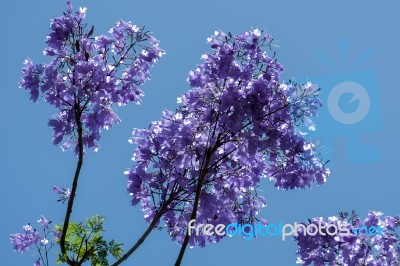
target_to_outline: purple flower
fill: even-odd
[[[56,186],[53,186],[53,191],[54,191],[59,194],[64,194],[64,189],[62,189]]]
[[[40,219],[38,220],[38,224],[39,223],[43,226],[41,227],[48,229],[49,227],[49,223],[50,225],[51,221],[49,221],[42,215]]]
[[[24,79],[20,81],[20,86],[23,87],[27,88],[30,92],[31,98],[32,101],[36,102],[38,98],[39,94],[40,79],[39,78],[42,73],[43,70],[41,65],[34,65],[32,61],[30,59],[26,59],[24,62],[24,66],[22,69],[23,75],[24,73]]]
[[[55,229],[53,230],[53,234],[56,238],[60,238],[61,236],[61,231]]]
[[[41,265],[40,260],[40,258],[39,258],[34,262],[34,266],[40,266]]]

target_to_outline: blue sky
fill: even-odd
[[[88,6],[87,23],[95,25],[95,33],[106,33],[117,19],[130,20],[140,26],[145,25],[161,42],[161,46],[168,53],[152,70],[152,80],[144,85],[145,95],[142,105],[122,107],[118,112],[123,122],[103,134],[99,153],[89,153],[85,160],[72,218],[77,221],[98,213],[106,216],[106,236],[128,244],[133,243],[146,227],[140,208],[130,206],[124,170],[131,166],[131,153],[133,148],[127,141],[133,127],[147,127],[151,121],[159,119],[163,109],[176,108],[176,98],[188,88],[186,78],[190,69],[200,62],[200,56],[209,50],[205,39],[218,29],[236,34],[254,28],[265,29],[273,35],[278,44],[277,57],[285,68],[284,79],[294,78],[299,81],[314,81],[322,87],[324,106],[316,122],[318,130],[310,136],[321,143],[324,158],[330,159],[331,176],[325,185],[301,191],[277,191],[267,179],[261,187],[268,204],[260,216],[273,223],[303,221],[310,217],[335,215],[340,211],[355,209],[363,218],[369,210],[380,210],[388,215],[397,215],[399,211],[396,201],[400,184],[398,165],[398,152],[400,145],[398,138],[398,105],[400,93],[398,78],[400,55],[400,39],[398,32],[400,3],[392,1],[386,3],[353,1],[259,1],[249,0],[244,2],[224,1],[137,1],[118,0],[114,1],[73,1],[74,7]],[[42,53],[45,38],[51,18],[61,15],[65,8],[65,1],[25,1],[15,0],[2,3],[0,18],[2,29],[0,48],[2,61],[0,74],[3,95],[0,99],[0,164],[2,183],[0,190],[0,209],[3,217],[0,223],[0,250],[1,264],[11,266],[32,265],[37,255],[22,255],[13,251],[8,239],[10,233],[21,231],[21,226],[29,222],[34,224],[42,214],[57,223],[62,221],[66,207],[56,202],[57,196],[51,189],[54,185],[70,187],[76,159],[71,152],[64,152],[51,144],[51,131],[47,126],[47,121],[56,111],[43,102],[31,103],[27,93],[18,87],[23,59],[29,57],[36,63],[47,62]],[[184,259],[184,265],[296,265],[295,246],[292,241],[282,241],[278,238],[264,237],[249,241],[237,237],[224,239],[220,244],[188,250]],[[343,86],[342,82],[356,82],[367,92],[370,104],[366,116],[358,122],[345,123],[340,114],[328,110],[328,102],[335,88]],[[170,240],[166,232],[154,231],[139,250],[134,254],[126,265],[172,265],[179,251],[179,246]],[[346,113],[356,112],[366,101],[364,96],[353,101],[351,91],[341,96],[336,107]]]

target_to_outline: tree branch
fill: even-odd
[[[111,265],[112,266],[117,266],[119,265],[130,257],[141,245],[156,226],[160,220],[162,216],[168,208],[168,205],[175,199],[175,195],[171,195],[168,200],[164,202],[154,217],[151,223],[147,229],[143,234],[137,241],[124,255]]]
[[[203,184],[204,182],[205,176],[207,175],[208,171],[208,166],[210,163],[211,157],[214,151],[214,149],[212,150],[207,150],[206,155],[205,162],[202,168],[197,185],[194,203],[193,204],[193,209],[191,215],[190,221],[196,219],[197,215],[197,211]],[[189,231],[187,230],[185,237],[175,264],[175,266],[180,266],[190,238]]]
[[[62,255],[66,260],[69,265],[73,265],[76,263],[69,258],[66,250],[65,241],[71,215],[74,201],[78,184],[78,180],[83,162],[83,131],[81,119],[81,111],[79,105],[75,105],[75,118],[77,126],[78,142],[78,160],[76,168],[70,195],[66,212],[64,220],[63,229],[61,235],[60,242],[60,246]]]

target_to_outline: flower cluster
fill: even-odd
[[[28,224],[23,226],[24,233],[18,233],[10,235],[10,239],[14,248],[14,250],[19,251],[23,253],[27,252],[31,246],[37,243],[41,238],[39,233],[28,223]]]
[[[42,215],[40,219],[37,221],[41,226],[43,230],[43,234],[39,234],[37,230],[29,224],[23,226],[23,233],[19,233],[11,234],[10,237],[11,243],[14,247],[14,251],[19,251],[25,253],[32,247],[38,251],[40,256],[34,263],[35,266],[40,266],[42,261],[44,261],[44,257],[42,255],[41,250],[44,249],[46,254],[49,249],[53,246],[53,243],[49,244],[48,236],[50,232],[49,224],[52,223]],[[47,246],[50,245],[50,247]]]
[[[364,221],[361,221],[354,213],[350,218],[346,212],[346,215],[341,214],[337,217],[331,217],[326,221],[322,218],[313,218],[310,222],[316,225],[321,224],[325,229],[328,224],[348,223],[348,227],[350,235],[342,235],[338,233],[334,235],[326,234],[318,234],[314,235],[307,234],[303,234],[303,229],[299,229],[294,239],[297,243],[298,247],[297,253],[298,257],[298,263],[305,265],[336,265],[369,265],[373,266],[396,265],[400,265],[400,238],[397,231],[399,224],[399,218],[388,216],[384,218],[381,217],[383,213],[374,211],[370,211]],[[365,229],[355,233],[353,228],[360,228],[364,226],[365,228],[380,227],[383,229],[380,233],[368,234]]]
[[[72,12],[72,5],[68,2],[66,11],[62,17],[57,17],[51,21],[50,32],[47,36],[44,54],[52,58],[49,64],[34,64],[30,59],[24,60],[23,75],[19,85],[30,92],[31,100],[37,101],[40,95],[50,104],[59,110],[57,115],[48,122],[49,126],[53,128],[53,142],[56,146],[62,142],[61,146],[63,150],[75,147],[75,152],[78,153],[77,130],[82,129],[84,146],[97,150],[101,129],[107,129],[120,120],[113,108],[115,104],[119,106],[132,102],[139,104],[144,92],[138,88],[150,77],[149,71],[152,66],[165,53],[159,46],[159,41],[142,28],[138,27],[130,22],[121,20],[109,31],[109,35],[100,35],[94,36],[94,26],[88,28],[85,22],[87,8],[81,8],[76,12]]]
[[[165,110],[161,120],[153,122],[149,129],[134,129],[130,142],[137,145],[133,155],[134,167],[126,171],[128,178],[128,191],[132,198],[133,206],[140,202],[147,222],[153,222],[161,215],[173,240],[181,244],[187,232],[187,224],[195,215],[196,223],[227,224],[238,221],[240,223],[252,223],[256,221],[259,208],[266,205],[265,199],[257,193],[261,177],[267,177],[274,181],[277,188],[284,189],[305,188],[315,181],[319,184],[324,183],[329,172],[317,155],[315,145],[305,139],[306,132],[299,131],[304,124],[311,130],[315,129],[310,117],[314,116],[321,105],[318,95],[319,88],[310,83],[300,85],[293,82],[281,83],[278,77],[284,68],[264,50],[271,47],[272,36],[256,29],[239,35],[233,35],[218,31],[208,39],[213,52],[202,56],[204,62],[189,73],[188,81],[192,89],[178,98],[179,108],[174,112]],[[206,242],[218,242],[222,237],[217,235],[209,236],[198,236],[192,235],[189,242],[191,246],[197,245],[204,246]]]

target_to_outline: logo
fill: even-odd
[[[359,122],[364,119],[367,115],[370,109],[370,98],[368,93],[364,87],[358,83],[350,81],[338,83],[330,92],[328,98],[328,109],[333,118],[340,123],[345,124],[355,124]],[[340,106],[340,98],[345,94],[351,94],[353,95],[350,103],[357,101],[359,102],[358,107],[354,112],[348,113],[343,111]]]
[[[259,235],[262,236],[271,236],[273,237],[280,236],[283,242],[288,237],[293,235],[297,236],[299,232],[304,235],[309,235],[313,236],[318,234],[324,236],[328,235],[331,236],[348,236],[352,234],[359,235],[370,235],[368,236],[382,235],[383,228],[379,226],[362,226],[358,228],[355,228],[348,223],[344,222],[335,224],[336,223],[328,224],[321,224],[321,221],[317,224],[311,223],[307,225],[301,223],[287,224],[278,223],[264,224],[260,222],[256,224],[241,224],[237,222],[226,225],[222,224],[201,224],[195,225],[195,218],[188,223],[188,233],[190,237],[193,233],[197,236],[203,235],[210,236],[215,235],[222,236],[227,235],[231,237],[236,236],[244,236],[246,240],[250,240]]]
[[[345,42],[341,42],[339,48],[333,48],[333,53],[328,55],[321,53],[316,54],[319,69],[325,69],[323,72],[312,74],[300,80],[304,83],[309,81],[321,88],[321,92],[320,97],[323,103],[323,108],[319,109],[318,116],[314,119],[318,129],[318,138],[324,147],[324,150],[333,155],[332,161],[334,162],[336,158],[344,160],[348,163],[363,164],[379,163],[381,159],[379,150],[368,137],[381,130],[381,122],[379,106],[379,98],[376,71],[366,66],[372,55],[371,51],[355,52],[350,52],[349,45]],[[340,147],[334,144],[338,141],[343,141]]]

